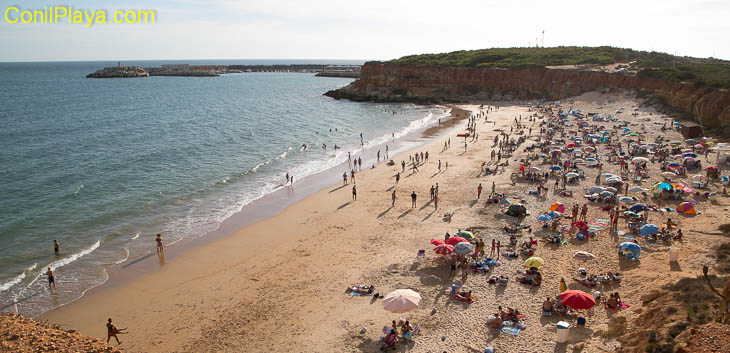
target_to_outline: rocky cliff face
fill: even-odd
[[[730,122],[730,92],[699,87],[689,84],[623,74],[591,71],[547,69],[498,69],[403,66],[374,62],[363,65],[360,79],[345,87],[325,94],[337,99],[343,98],[358,101],[412,102],[420,103],[461,102],[471,100],[547,99],[556,100],[579,95],[586,92],[616,89],[632,89],[660,98],[670,106],[692,115],[707,128],[721,128]]]

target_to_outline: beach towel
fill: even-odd
[[[372,296],[376,293],[360,293],[352,291],[350,293],[351,296]]]
[[[519,327],[515,326],[511,326],[504,324],[500,330],[502,333],[509,334],[517,336],[520,332],[521,331]]]

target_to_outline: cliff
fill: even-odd
[[[665,104],[692,115],[706,127],[712,129],[719,128],[730,121],[730,92],[720,89],[697,87],[693,84],[637,75],[568,69],[547,69],[543,68],[511,69],[404,65],[375,62],[369,62],[362,67],[360,79],[343,88],[327,92],[326,95],[338,99],[342,98],[358,101],[434,103],[451,102],[455,103],[476,100],[548,99],[556,100],[579,95],[586,92],[620,89],[635,90],[662,99]]]

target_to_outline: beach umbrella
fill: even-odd
[[[696,211],[692,202],[682,202],[677,208],[677,212],[681,212],[685,214],[694,215],[696,215]]]
[[[524,264],[525,267],[536,268],[538,268],[544,264],[544,260],[542,258],[533,256],[527,259]]]
[[[579,290],[566,290],[559,295],[561,302],[565,305],[573,309],[589,309],[593,307],[596,303],[593,295]]]
[[[560,281],[559,290],[561,293],[566,291],[567,290],[567,286],[565,281],[564,278],[561,278]]]
[[[691,177],[695,179],[706,180],[706,176],[705,175],[697,174],[698,175],[694,175]]]
[[[620,178],[620,176],[610,173],[603,173],[601,176],[601,177],[606,178]]]
[[[634,212],[640,212],[647,209],[647,205],[646,205],[642,203],[637,203],[629,207],[629,211]]]
[[[418,307],[421,300],[420,294],[410,289],[398,289],[388,294],[383,301],[384,308],[389,311],[394,313],[410,311]]]
[[[680,167],[681,165],[681,164],[674,162],[673,163],[669,163],[668,166],[669,167]],[[690,157],[685,157],[688,158],[692,158]]]
[[[550,211],[552,211],[562,213],[565,211],[565,205],[559,202],[556,202],[550,205]]]
[[[577,228],[580,229],[588,229],[588,226],[586,222],[581,221],[577,221],[572,223],[572,226]]]
[[[530,167],[529,170],[531,172],[541,172],[541,169],[537,167]]]
[[[471,252],[473,248],[472,244],[471,244],[467,242],[461,242],[454,245],[454,252],[455,252],[462,255],[467,254]]]
[[[611,197],[615,196],[615,194],[611,192],[606,190],[607,191],[604,191],[599,194],[600,196],[605,198],[607,197]]]
[[[638,164],[641,163],[648,163],[649,161],[649,159],[644,157],[636,157],[632,159],[632,163]]]
[[[571,143],[571,144],[566,145],[566,148],[575,148],[576,146],[576,144],[575,143]]]
[[[455,250],[453,245],[444,244],[440,245],[439,245],[434,248],[434,252],[440,255],[446,255],[450,254]]]
[[[619,198],[619,201],[625,203],[629,203],[633,202],[634,199],[631,197],[626,197],[624,196]]]
[[[630,211],[624,211],[623,214],[628,217],[631,217],[636,218],[640,217],[637,213]]]
[[[468,231],[461,231],[455,234],[455,235],[466,239],[470,239],[474,238],[474,234],[472,232]]]
[[[537,216],[537,218],[536,218],[538,221],[545,222],[549,221],[553,219],[553,217],[547,214],[544,214]]]
[[[684,162],[689,163],[694,163],[698,160],[696,158],[690,157],[684,157]]]
[[[608,186],[610,187],[605,187],[606,191],[609,191],[615,194],[616,193],[618,192],[618,189],[614,187],[612,187]]]
[[[628,250],[633,252],[637,252],[640,251],[640,247],[638,244],[631,242],[624,242],[620,244],[619,247],[622,250]]]
[[[640,227],[640,234],[643,235],[652,235],[657,233],[659,229],[657,225],[651,224],[646,224]]]
[[[529,212],[525,206],[521,204],[511,204],[505,213],[508,215],[515,217],[519,217],[527,215],[529,215]]]
[[[634,186],[634,187],[629,188],[628,191],[634,193],[639,192],[643,192],[647,191],[647,190],[638,186]]]
[[[610,185],[618,184],[622,184],[624,182],[619,178],[609,178],[604,181],[605,184]]]
[[[445,243],[445,241],[440,239],[431,239],[430,243],[435,246],[444,245]]]
[[[583,151],[586,152],[591,153],[589,152],[594,152],[595,150],[595,148],[590,146],[587,146],[583,148]]]
[[[681,156],[686,157],[697,158],[697,154],[690,152],[686,152],[688,153],[683,153],[683,155]]]
[[[720,169],[716,166],[707,166],[709,167],[705,167],[704,170],[709,171],[716,171]]]
[[[589,194],[594,194],[602,192],[607,190],[603,187],[597,186],[593,186],[589,188],[588,191]]]
[[[669,183],[663,182],[654,186],[654,188],[657,188],[661,190],[666,190],[670,191],[673,189],[671,185]]]
[[[552,170],[562,170],[562,167],[557,165],[553,165],[549,168]]]
[[[451,237],[445,241],[446,244],[454,246],[455,245],[461,242],[468,242],[468,240],[462,237],[458,236],[453,236]]]
[[[596,159],[591,157],[591,158],[584,159],[588,162],[597,162],[597,161]]]
[[[668,178],[676,177],[678,175],[672,172],[666,171],[668,172],[662,172],[661,175]]]

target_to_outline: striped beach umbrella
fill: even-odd
[[[450,254],[455,251],[454,250],[454,246],[453,246],[446,244],[441,244],[443,245],[439,245],[434,248],[434,252],[441,255],[446,255]]]
[[[454,247],[454,252],[455,252],[462,255],[467,254],[471,252],[473,247],[471,243],[465,242],[459,242],[461,243],[457,243]]]

